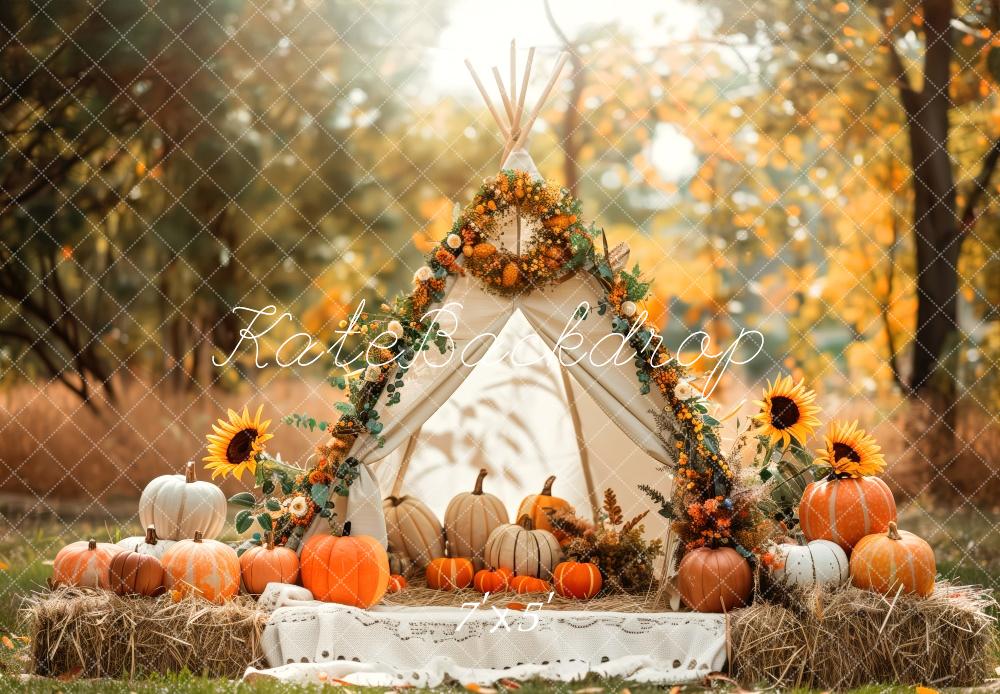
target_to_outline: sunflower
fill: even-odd
[[[857,427],[857,421],[852,422],[832,422],[825,437],[825,449],[818,449],[818,456],[813,463],[817,465],[831,466],[836,474],[849,476],[854,478],[879,474],[884,470],[886,463],[874,438],[865,431]]]
[[[768,381],[768,386],[763,392],[763,400],[755,403],[760,407],[760,413],[753,418],[758,425],[757,433],[768,438],[771,444],[780,442],[785,448],[793,439],[800,444],[804,443],[820,423],[816,416],[821,409],[813,404],[816,397],[815,392],[807,389],[802,381],[794,385],[791,375],[775,380],[773,386]]]
[[[260,421],[263,405],[257,411],[255,416],[251,418],[245,406],[242,415],[232,409],[228,410],[228,421],[220,418],[213,426],[214,434],[207,434],[209,455],[203,458],[206,469],[213,470],[212,478],[219,476],[225,477],[230,473],[240,480],[244,470],[249,470],[252,475],[256,473],[256,457],[263,451],[265,442],[274,436],[265,432],[272,420]]]

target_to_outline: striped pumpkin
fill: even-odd
[[[553,474],[545,480],[541,493],[527,496],[520,504],[517,514],[517,518],[527,515],[531,520],[535,528],[553,532],[561,542],[567,539],[565,534],[553,528],[546,509],[554,511],[564,510],[572,512],[573,508],[566,500],[552,495],[552,487],[556,478]]]
[[[927,542],[912,533],[898,530],[895,522],[890,522],[887,532],[868,535],[856,544],[850,560],[850,571],[853,584],[857,587],[893,596],[901,587],[903,592],[928,597],[933,591],[936,572],[936,564],[933,550]]]
[[[410,560],[419,569],[424,569],[431,560],[445,555],[445,544],[444,531],[440,522],[428,506],[414,497],[406,496],[399,497],[389,496],[383,500],[383,510],[385,518],[389,551],[400,554]]]
[[[237,595],[240,585],[240,562],[235,550],[222,542],[210,539],[204,539],[200,531],[196,531],[193,539],[179,541],[165,552],[162,559],[166,585],[178,595],[196,594],[212,602],[221,603]]]
[[[553,573],[553,582],[557,593],[565,598],[588,599],[594,597],[601,590],[603,581],[600,571],[593,562],[577,562],[567,561],[557,565]]]
[[[848,552],[865,535],[886,532],[889,522],[896,520],[896,505],[892,494],[887,485],[878,477],[846,478],[832,477],[808,484],[803,494],[799,507],[801,529],[807,540],[825,539],[835,542]]]
[[[474,569],[470,560],[463,558],[438,558],[428,564],[425,574],[427,585],[431,588],[449,591],[467,588],[472,583],[474,576]]]
[[[381,600],[388,588],[390,573],[387,553],[378,540],[370,536],[350,536],[351,523],[344,524],[344,536],[315,535],[306,542],[302,550],[300,572],[303,586],[310,590],[316,599],[367,609]]]
[[[491,532],[498,527],[509,522],[507,511],[499,498],[483,491],[483,481],[487,474],[486,468],[480,470],[473,491],[459,493],[449,502],[444,518],[449,556],[469,558],[477,571],[486,567],[483,558],[486,542]]]
[[[811,589],[826,585],[840,585],[848,579],[848,558],[844,550],[834,542],[827,540],[814,540],[806,545],[788,544],[779,544],[776,551],[781,561],[772,571],[772,576],[775,581],[782,585]]]
[[[560,560],[562,554],[559,542],[553,534],[546,530],[536,530],[529,516],[522,516],[517,524],[505,524],[494,530],[487,541],[485,551],[487,565],[506,568],[516,575],[526,575],[549,580],[552,576],[552,572]]]

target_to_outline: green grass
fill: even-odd
[[[101,541],[115,541],[125,533],[138,534],[138,529],[95,521],[81,521],[68,526],[55,518],[21,521],[15,526],[0,526],[0,559],[7,567],[0,572],[0,636],[11,638],[24,635],[25,627],[17,617],[26,597],[47,589],[47,580],[51,574],[51,561],[58,549],[68,542],[93,536]],[[925,537],[935,547],[940,575],[967,584],[981,584],[1000,591],[1000,533],[989,516],[976,510],[964,510],[958,513],[926,512],[912,506],[901,514],[900,525]],[[298,692],[321,691],[315,687],[296,687],[278,683],[258,682],[251,685],[219,679],[204,678],[185,673],[157,676],[136,681],[108,680],[67,682],[56,679],[18,680],[17,674],[26,670],[29,647],[14,639],[14,650],[0,644],[0,674],[0,691],[85,693],[94,692],[175,692],[197,694],[212,692]],[[523,682],[517,694],[552,691],[569,693],[591,687],[599,687],[606,692],[616,692],[626,688],[634,694],[658,691],[663,689],[629,682],[591,677],[583,681],[565,684],[540,681]],[[854,690],[854,694],[869,694],[914,691],[911,687],[878,686]],[[732,686],[719,681],[714,688],[732,691]],[[441,691],[466,691],[458,687],[445,687]],[[703,687],[688,687],[682,691],[699,691]],[[382,693],[384,687],[367,690]]]

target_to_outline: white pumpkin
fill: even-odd
[[[139,504],[139,520],[145,526],[155,525],[159,537],[168,540],[191,539],[196,531],[200,531],[205,539],[216,538],[222,530],[226,520],[226,498],[220,488],[211,482],[197,481],[195,477],[195,464],[189,461],[184,475],[163,475],[152,480],[143,491]]]
[[[492,494],[483,492],[483,481],[487,474],[487,469],[481,469],[473,490],[456,495],[450,502],[445,512],[444,523],[446,532],[448,556],[472,559],[475,570],[486,568],[484,557],[486,541],[493,530],[509,521],[507,511],[500,499]]]
[[[529,516],[525,515],[519,519],[519,523],[501,525],[491,533],[486,543],[485,552],[486,563],[494,569],[505,568],[520,576],[532,576],[551,581],[554,567],[561,561],[562,553],[558,540],[553,533],[542,529],[535,530]]]
[[[807,545],[789,544],[779,544],[775,552],[778,560],[777,566],[772,572],[772,577],[778,582],[784,585],[800,587],[807,590],[826,585],[836,586],[844,583],[849,575],[849,561],[846,553],[837,543],[823,539],[811,541]]]
[[[431,560],[445,556],[444,531],[440,522],[428,506],[414,497],[408,496],[397,497],[389,495],[383,503],[389,551],[396,552],[410,559],[416,567],[422,571]]]
[[[160,560],[163,555],[175,542],[174,540],[162,540],[158,538],[154,525],[148,525],[145,536],[135,536],[126,538],[118,542],[117,546],[127,550],[155,557]]]

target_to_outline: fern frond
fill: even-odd
[[[619,525],[623,523],[624,519],[622,510],[618,503],[617,498],[613,489],[609,488],[605,490],[603,507],[608,517],[608,521],[613,525]]]

